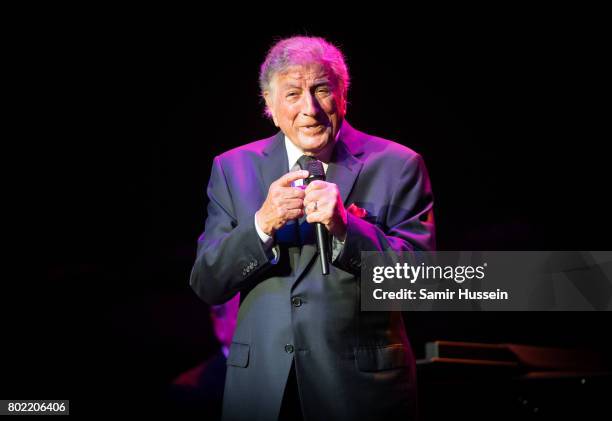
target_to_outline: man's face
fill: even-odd
[[[332,72],[317,63],[306,66],[293,66],[288,68],[286,72],[275,75],[271,82],[271,90],[264,92],[264,97],[273,117],[274,122],[294,144],[304,151],[306,155],[317,156],[332,147],[345,114],[345,101],[339,84]]]

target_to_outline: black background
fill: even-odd
[[[71,399],[72,413],[131,406],[157,397],[170,380],[212,354],[217,346],[208,321],[207,307],[188,289],[188,277],[205,217],[205,189],[213,156],[225,150],[276,133],[264,116],[257,80],[259,66],[274,39],[298,33],[322,36],[340,46],[346,55],[352,79],[347,119],[358,129],[405,144],[425,156],[434,190],[438,244],[440,250],[609,250],[608,160],[605,151],[609,141],[602,48],[603,27],[583,16],[555,16],[545,13],[501,22],[499,13],[483,22],[441,23],[431,16],[428,24],[376,16],[360,22],[326,16],[323,24],[299,24],[281,19],[272,24],[245,24],[208,14],[199,21],[152,19],[142,16],[84,14],[80,19],[66,17],[28,19],[8,40],[18,75],[8,83],[17,93],[12,107],[19,134],[10,138],[18,153],[5,155],[6,167],[19,160],[9,177],[19,205],[18,235],[13,247],[22,258],[9,262],[17,271],[7,279],[2,309],[3,340],[2,395],[9,399]],[[417,356],[422,356],[425,341],[444,339],[583,347],[608,350],[608,313],[435,313],[406,315],[407,328]]]

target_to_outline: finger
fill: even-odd
[[[321,180],[315,180],[310,183],[309,184],[306,189],[306,194],[307,192],[324,189],[330,184],[326,182]]]
[[[274,182],[280,186],[285,187],[290,187],[293,182],[300,179],[304,179],[308,177],[309,173],[305,170],[298,170],[300,171],[295,171],[287,173]]]
[[[289,199],[284,201],[282,206],[287,209],[302,209],[304,206],[303,201],[300,199]]]
[[[307,191],[305,196],[303,200],[304,200],[305,203],[310,203],[315,201],[319,201],[324,197],[326,196],[325,192],[320,190],[316,190],[309,192]]]
[[[311,201],[304,200],[303,203],[303,207],[311,212],[322,209],[321,208],[322,202],[319,200],[309,200]]]
[[[310,213],[314,212],[314,202],[308,203],[304,202],[303,205],[303,209],[306,215],[310,214]]]
[[[329,208],[328,204],[323,202],[314,202],[308,206],[304,207],[306,215],[319,214],[322,218],[326,218],[333,214],[333,209]]]
[[[289,220],[300,218],[304,215],[304,213],[303,209],[299,208],[301,209],[292,209],[287,211],[286,215],[286,219]]]
[[[306,196],[304,190],[298,187],[284,187],[280,189],[282,189],[281,196],[285,199],[292,199],[296,198],[298,199],[302,199]]]
[[[324,215],[319,211],[315,211],[317,212],[307,213],[307,216],[306,221],[309,223],[323,222]]]

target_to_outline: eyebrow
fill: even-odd
[[[286,82],[282,84],[281,88],[286,89],[297,88],[301,88],[301,85],[295,84],[290,82]]]
[[[327,78],[323,79],[318,79],[313,83],[313,87],[318,87],[324,85],[331,85],[331,83],[329,79]]]
[[[323,79],[319,79],[315,80],[312,86],[312,87],[316,88],[321,86],[324,85],[331,85],[330,81],[327,77]],[[301,85],[290,82],[286,82],[282,84],[281,88],[286,89],[290,89],[294,88],[301,89],[302,87]]]

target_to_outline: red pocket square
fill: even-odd
[[[354,204],[352,204],[347,208],[347,212],[351,213],[352,215],[362,219],[366,217],[367,213],[368,212],[364,209],[359,207]]]

